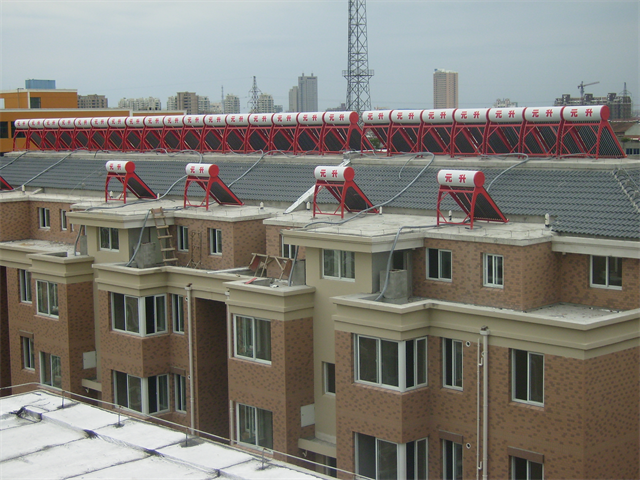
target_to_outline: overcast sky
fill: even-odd
[[[0,0],[0,90],[24,88],[26,79],[54,79],[58,88],[77,89],[80,95],[98,93],[106,96],[113,108],[121,98],[157,96],[165,109],[168,96],[183,90],[209,96],[212,102],[220,102],[221,90],[238,95],[245,112],[254,75],[261,92],[272,94],[276,103],[288,108],[288,92],[302,73],[318,76],[319,110],[334,107],[345,101],[347,84],[341,72],[347,68],[348,0],[202,0],[198,1],[74,0]],[[578,84],[600,82],[585,89],[596,96],[622,92],[625,81],[637,105],[640,101],[639,62],[639,0],[466,1],[402,0],[367,0],[369,68],[376,72],[369,83],[373,108],[433,108],[432,75],[435,68],[459,71],[459,102],[461,107],[489,107],[499,98],[508,98],[522,106],[547,106],[563,93],[579,96]]]

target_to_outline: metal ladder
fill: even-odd
[[[173,237],[169,232],[169,226],[166,222],[166,218],[162,207],[150,210],[153,216],[158,238],[160,242],[160,249],[162,253],[163,261],[165,264],[169,264],[173,262],[177,262],[178,260],[175,256],[175,248],[173,245]]]

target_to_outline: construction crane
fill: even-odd
[[[586,84],[585,85],[583,81],[581,81],[577,88],[579,89],[580,93],[581,103],[583,102],[584,96],[584,87],[591,86],[589,85],[594,85],[600,83],[599,81],[594,82]]]

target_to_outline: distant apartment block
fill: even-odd
[[[240,113],[240,100],[238,96],[231,94],[227,94],[224,101],[224,114],[236,113]]]
[[[100,108],[98,109],[108,108],[108,99],[103,95],[92,94],[88,95],[78,95],[78,108],[82,108],[93,109]]]
[[[145,98],[122,98],[118,103],[118,108],[125,108],[130,109],[134,111],[154,111],[161,110],[161,102],[159,98],[151,97]]]
[[[598,105],[607,105],[610,110],[610,120],[619,120],[630,119],[632,116],[632,100],[630,95],[610,93],[602,97],[597,97],[590,93],[585,93],[583,97],[573,97],[569,94],[564,94],[560,97],[555,99],[554,104],[556,106]]]
[[[299,111],[298,104],[298,100],[299,90],[298,86],[293,86],[289,91],[289,106],[288,111],[291,112],[297,112]]]
[[[297,94],[298,98],[297,102],[298,104],[298,111],[303,112],[313,112],[318,111],[317,77],[312,74],[309,76],[305,76],[303,72],[302,76],[298,77],[298,90]]]
[[[458,108],[458,74],[457,72],[440,69],[436,69],[433,75],[433,91],[434,107],[435,109],[444,108]]]
[[[258,102],[257,109],[256,113],[274,113],[274,100],[271,94],[262,93],[258,98]]]
[[[497,99],[495,103],[494,102],[493,107],[497,108],[501,108],[518,107],[518,103],[517,102],[513,102],[508,98],[505,98],[501,99]]]

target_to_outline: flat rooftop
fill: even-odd
[[[64,399],[64,409],[61,397],[42,390],[0,398],[0,473],[2,478],[21,479],[60,479],[73,478],[102,479],[147,479],[176,478],[200,479],[227,478],[238,480],[282,479],[301,480],[324,479],[329,477],[267,458],[264,466],[258,452],[254,455],[247,451],[192,437],[185,445],[185,433],[152,424],[85,404]]]

